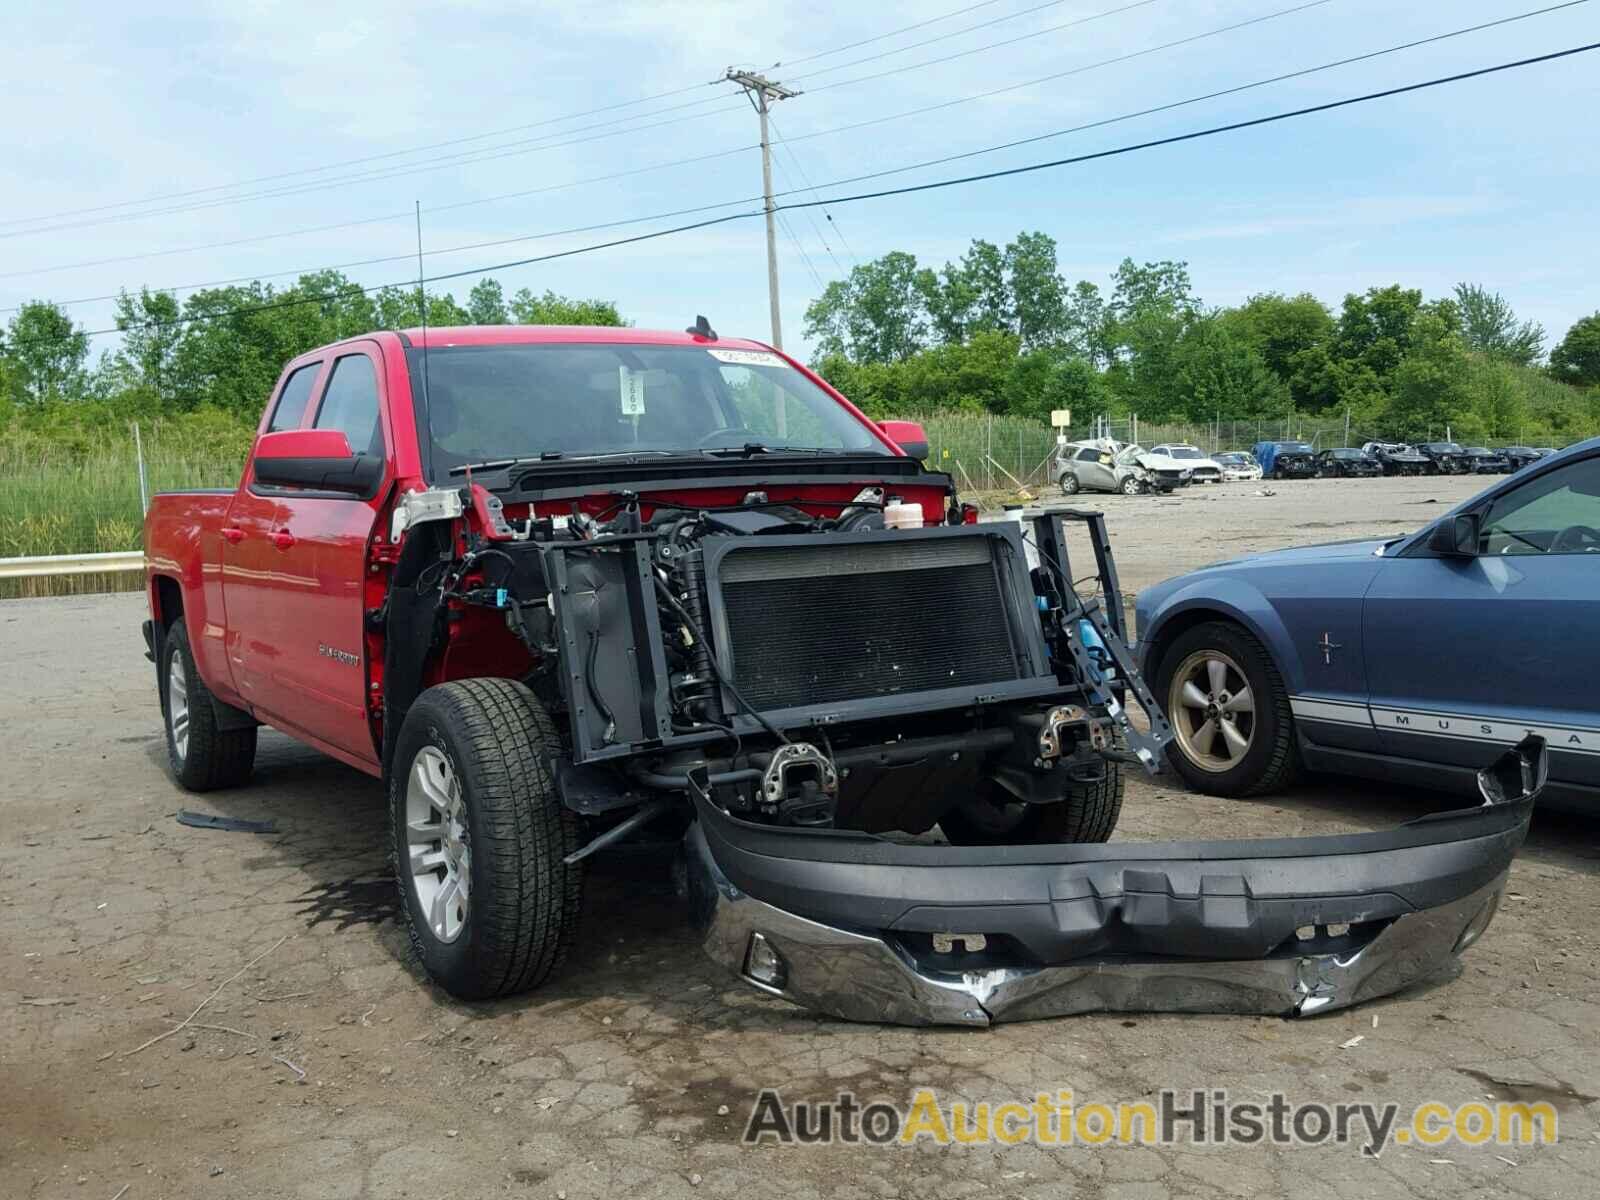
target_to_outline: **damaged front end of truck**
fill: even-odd
[[[1102,515],[1070,510],[975,524],[944,478],[907,459],[879,459],[880,484],[830,483],[811,465],[764,464],[765,486],[728,467],[660,468],[599,506],[579,467],[529,467],[492,494],[475,484],[435,514],[411,500],[417,522],[465,516],[469,531],[440,545],[414,596],[448,595],[459,609],[493,610],[533,658],[524,680],[565,731],[545,752],[559,800],[587,832],[564,860],[569,867],[647,827],[680,831],[689,907],[709,955],[758,990],[850,1020],[971,1026],[1100,1010],[1312,1014],[1350,1005],[1444,973],[1490,922],[1545,771],[1543,746],[1530,738],[1482,775],[1484,804],[1371,834],[1250,841],[1111,843],[1124,767],[1158,771],[1172,732],[1128,651],[1117,575]],[[389,619],[433,629],[442,643],[469,641],[470,621],[436,620],[392,594]],[[393,660],[390,682],[426,675]],[[896,526],[913,496],[919,519]]]

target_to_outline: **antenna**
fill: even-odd
[[[427,434],[423,452],[427,473],[431,478],[433,439],[431,420],[431,399],[429,385],[429,342],[427,322],[427,306],[423,258],[422,226],[420,212],[420,200],[414,200],[415,212],[418,271],[418,298],[423,342],[422,349],[422,393],[424,424]]]

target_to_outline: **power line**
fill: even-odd
[[[63,271],[200,252],[364,226],[408,218],[408,213],[398,212],[365,218],[221,241],[63,264],[52,267],[0,273],[0,279],[57,273]],[[756,144],[747,144],[723,150],[617,172],[486,197],[434,206],[425,210],[430,215],[552,192],[593,183],[610,181],[659,170],[704,162],[757,148]],[[165,291],[193,289],[235,282],[237,279],[221,279],[159,290]],[[66,305],[116,298],[110,295],[62,303]],[[246,278],[271,278],[270,274]]]
[[[993,96],[1097,69],[1231,32],[1237,29],[1275,19],[1326,3],[1331,0],[1312,0],[1306,3],[1138,51],[1088,64],[1037,79],[1009,85],[972,95],[801,135],[788,141],[803,141],[939,111],[989,98]],[[100,266],[211,249],[224,248],[250,243],[406,218],[410,214],[401,213],[385,216],[213,243],[90,260],[50,267],[0,273],[0,279],[52,273],[92,266]],[[428,210],[434,213],[450,208],[490,202],[483,200],[461,202]],[[837,81],[825,87],[845,86],[865,79]],[[911,64],[896,70],[914,70],[926,64]],[[1570,3],[1585,3],[1589,0],[1569,0]],[[500,198],[532,194],[531,191]],[[738,151],[730,150],[720,154],[730,154]]]
[[[796,153],[786,144],[774,121],[773,130],[778,145],[788,154],[791,163],[801,182],[814,197],[820,198],[819,194],[811,184]],[[823,231],[816,221],[814,214],[808,210],[806,215],[824,248],[840,274],[845,274],[845,268],[833,251],[832,247]],[[854,255],[845,242],[841,230],[839,234],[840,242],[853,259]],[[825,218],[830,224],[835,224],[832,216],[825,207],[822,211]],[[788,194],[796,189],[790,189],[783,194]]]
[[[1302,3],[1181,38],[1044,76],[930,106],[916,112],[936,111],[1057,80],[1129,61],[1300,13],[1332,2],[1332,0],[1307,0]],[[818,92],[882,78],[888,71],[822,85],[813,90]],[[889,115],[843,128],[854,128],[899,119],[910,113]],[[948,61],[963,55],[959,54],[907,66],[896,70],[916,69]],[[817,135],[807,134],[793,140],[806,140]],[[1588,0],[1572,0],[1580,3]]]
[[[9,239],[212,209],[333,189],[361,183],[380,181],[589,143],[679,124],[682,118],[674,117],[561,141],[549,141],[550,138],[621,123],[610,122],[484,149],[467,154],[447,156],[424,163],[307,183],[279,189],[164,208],[2,232],[0,239]],[[740,110],[738,104],[725,104],[708,112],[699,114],[697,119]],[[693,102],[697,107],[720,101],[721,96]],[[658,116],[672,109],[664,109],[642,116]]]
[[[1418,39],[1373,51],[1139,110],[974,150],[947,155],[913,164],[850,176],[819,185],[824,188],[833,188],[967,159],[1124,122],[1144,116],[1160,113],[1361,62],[1536,17],[1589,2],[1589,0],[1565,0],[1558,4]],[[428,252],[432,256],[594,230],[682,216],[753,201],[760,197],[751,198],[670,211],[632,219],[551,232],[526,235],[441,249]],[[170,288],[150,289],[164,292],[188,290],[265,278],[304,274],[318,270],[341,269],[409,259],[410,254],[372,258],[307,269],[222,279]],[[462,202],[429,210],[430,214],[451,209],[538,193],[573,185],[563,184],[502,196]],[[827,206],[829,202],[821,197],[817,187],[806,181],[806,190],[819,200],[824,215],[832,222]],[[117,298],[120,293],[58,303],[60,307]],[[752,147],[742,147],[678,162],[693,162],[743,151]],[[215,244],[219,246],[228,246],[280,236],[264,235],[260,237]],[[791,144],[779,134],[780,141],[798,167],[798,159]],[[324,227],[334,229],[393,218],[387,217]],[[858,127],[846,126],[804,136],[813,137]],[[167,251],[128,257],[136,259],[183,251]],[[789,189],[776,195],[789,196],[797,194],[801,189]],[[637,170],[651,170],[678,164],[668,163]],[[19,272],[14,274],[30,274],[43,272]],[[846,243],[846,249],[856,258]]]
[[[774,66],[792,67],[822,57],[826,57],[880,41],[971,12],[990,7],[1002,0],[982,0],[982,2],[974,4],[914,23],[889,32],[853,42],[830,51],[778,61]]]
[[[826,74],[890,57],[944,41],[1019,17],[1033,14],[1047,8],[1056,7],[1065,0],[1050,0],[1050,2],[919,42],[847,62],[822,68],[802,77],[802,82]],[[963,51],[900,69],[914,69],[1017,43],[1159,3],[1164,0],[1136,0],[1136,2]],[[808,83],[807,90],[814,91],[822,90],[821,86],[812,87]]]
[[[0,224],[29,224],[28,228],[0,229],[0,239],[9,239],[111,224],[117,224],[305,194],[420,174],[588,143],[676,124],[682,120],[681,116],[639,124],[630,123],[667,114],[719,104],[721,97],[714,96],[616,119],[438,157],[430,161],[383,168],[339,177],[321,179],[264,190],[157,208],[149,208],[50,224],[37,223],[81,212],[93,213],[152,201],[129,202],[123,205],[14,220]],[[1023,36],[971,49],[937,59],[908,64],[869,75],[822,85],[827,88],[842,87],[880,79],[1012,44],[1018,41],[1108,17],[1155,3],[1160,0],[1137,0],[1137,2]],[[739,106],[719,106],[697,115],[697,119],[731,111]],[[861,59],[856,62],[872,61],[915,47],[906,47]],[[284,173],[262,179],[286,178],[332,167]],[[369,157],[368,161],[400,156],[408,151]],[[607,129],[583,138],[569,135]],[[992,21],[958,32],[966,32],[998,22]],[[201,190],[213,192],[230,189],[221,186]],[[476,139],[466,138],[439,145],[455,144]],[[1315,0],[1311,7],[1333,0]],[[1038,9],[1029,9],[1011,16],[1023,15]],[[554,138],[568,138],[564,141],[550,141]]]
[[[404,149],[234,181],[230,183],[158,194],[141,198],[29,217],[0,220],[0,226],[6,226],[111,211],[116,209],[177,199],[181,199],[375,162],[520,132],[680,95],[710,85],[701,83],[673,89],[635,100],[615,103],[580,112]]]
[[[861,202],[968,185],[1111,158],[1245,130],[1568,58],[1600,49],[1598,41],[1557,51],[1350,97],[1083,154],[958,177],[836,197],[826,201],[795,201],[778,207],[782,211]],[[764,207],[560,251],[434,275],[419,281],[423,284],[443,282],[601,251],[765,215]],[[143,322],[124,329],[116,327],[17,341],[12,345],[28,345],[152,328],[165,328],[371,293],[390,287],[407,287],[418,281],[406,280],[382,285],[351,285],[336,292],[276,301],[161,321]]]
[[[1543,15],[1589,2],[1585,0],[1564,0],[1564,2],[1372,51],[1284,73],[1167,103],[974,150],[951,154],[913,164],[850,176],[820,185],[825,189],[927,168],[1011,149],[1157,114],[1366,61]]]
[[[615,103],[564,115],[383,153],[338,161],[220,184],[31,217],[0,220],[0,227],[111,211],[118,209],[198,196],[423,153],[526,131],[683,95],[722,82],[713,80],[671,89],[633,100]],[[886,39],[993,5],[1001,0],[985,0],[942,15],[917,22],[865,39],[811,54],[794,61],[807,62],[845,52],[863,45]],[[693,106],[682,105],[657,111],[665,112]]]
[[[843,274],[843,268],[817,223],[813,212],[806,210],[804,214],[812,228],[823,248],[838,270]],[[812,274],[820,290],[827,286],[818,272],[812,267]],[[782,176],[783,172],[780,159],[775,156],[774,163],[775,170]],[[791,228],[791,237],[798,247],[800,243],[798,238],[794,238]],[[784,222],[787,227],[786,218]]]

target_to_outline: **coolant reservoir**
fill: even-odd
[[[924,515],[920,504],[907,503],[899,500],[892,500],[882,509],[886,529],[915,529],[924,527]]]

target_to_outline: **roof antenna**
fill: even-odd
[[[431,480],[433,439],[431,420],[431,400],[429,388],[429,343],[427,321],[427,306],[424,275],[422,229],[419,200],[414,200],[415,211],[418,272],[418,298],[422,337],[422,393],[424,424],[428,434],[423,450],[428,475]]]
[[[706,316],[698,314],[694,325],[687,328],[685,332],[695,337],[711,341],[718,341],[718,335],[711,327]]]

